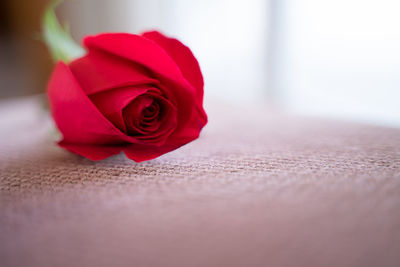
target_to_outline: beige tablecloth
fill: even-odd
[[[256,107],[239,108],[214,102],[207,106],[210,120],[199,140],[152,161],[138,164],[119,155],[100,162],[93,162],[70,153],[56,146],[51,121],[42,110],[36,98],[0,102],[0,266],[342,266],[400,266],[400,130],[335,121],[287,116]]]

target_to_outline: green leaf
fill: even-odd
[[[59,22],[55,13],[55,9],[63,0],[56,0],[49,3],[45,11],[42,22],[42,32],[43,38],[55,62],[60,60],[68,63],[73,60],[77,58],[82,57],[86,53],[83,47],[74,41],[69,32],[68,27],[63,27]]]

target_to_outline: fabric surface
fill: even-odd
[[[121,154],[99,162],[94,162],[70,153],[55,145],[55,135],[52,124],[36,98],[0,102],[0,266],[400,266],[400,130],[345,122],[288,116],[257,107],[240,108],[221,104],[219,100],[206,105],[210,121],[198,140],[160,158],[147,162],[135,163]]]

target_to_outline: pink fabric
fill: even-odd
[[[400,260],[400,130],[345,122],[287,116],[259,107],[243,107],[224,105],[223,101],[213,100],[207,103],[211,121],[199,140],[154,160],[138,164],[119,154],[100,162],[94,162],[61,149],[55,145],[51,121],[35,99],[0,102],[0,244],[0,266],[50,266],[284,266],[323,266],[398,267]]]

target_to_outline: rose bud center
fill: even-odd
[[[128,135],[139,137],[146,137],[146,139],[157,138],[175,128],[176,124],[176,109],[170,102],[160,95],[153,93],[149,93],[136,97],[123,111],[123,115]]]

